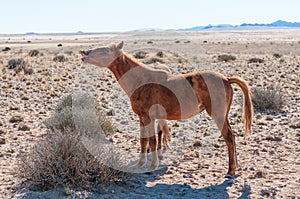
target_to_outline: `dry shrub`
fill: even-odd
[[[123,172],[125,167],[125,160],[122,159],[120,154],[114,150],[105,135],[107,129],[112,127],[111,122],[109,128],[102,128],[103,126],[99,121],[98,109],[95,109],[93,98],[85,94],[73,94],[65,97],[58,105],[53,116],[44,123],[51,129],[37,144],[33,146],[29,153],[21,156],[21,161],[19,167],[19,175],[23,178],[28,180],[40,188],[46,189],[55,187],[59,185],[66,187],[70,186],[79,189],[88,189],[104,183],[125,182],[129,177],[128,173]],[[104,119],[105,125],[111,121]]]
[[[83,128],[85,132],[88,128],[90,133],[95,133],[101,131],[107,134],[112,133],[115,129],[115,127],[105,115],[104,113],[94,107],[97,107],[93,99],[93,98],[88,95],[81,93],[76,94],[71,94],[66,96],[60,101],[55,109],[55,112],[53,116],[47,119],[44,123],[47,127],[53,130],[57,129],[60,130],[64,130],[67,128],[76,129],[80,131],[80,128]]]
[[[138,59],[144,59],[146,57],[148,53],[144,51],[140,51],[136,52],[133,56]]]
[[[12,59],[8,61],[8,66],[7,64],[8,69],[12,69],[13,70],[17,73],[22,72],[20,71],[24,71],[24,74],[28,74],[30,75],[34,73],[32,72],[34,72],[32,68],[28,67],[28,64],[23,60],[25,59],[20,58],[18,59]]]
[[[232,55],[222,54],[224,55],[219,55],[218,57],[218,61],[223,62],[233,61],[236,60],[236,57]]]
[[[28,179],[32,184],[32,185],[38,188],[45,189],[53,188],[57,186],[70,187],[81,189],[90,189],[95,186],[102,184],[117,182],[127,182],[128,174],[116,169],[110,167],[109,164],[103,164],[103,161],[99,161],[101,157],[110,158],[117,164],[121,166],[122,165],[121,158],[109,148],[101,148],[99,152],[99,158],[96,158],[90,153],[82,142],[80,134],[75,131],[69,129],[64,131],[53,131],[47,134],[46,136],[33,146],[29,154],[23,155],[19,167],[19,174],[21,178]]]
[[[160,63],[164,63],[164,61],[162,59],[154,57],[151,58],[142,62],[145,64],[151,64],[159,62]]]
[[[156,53],[156,57],[157,56],[161,58],[165,57],[164,56],[164,53],[161,51],[160,51]]]
[[[5,48],[1,50],[4,52],[6,52],[11,50],[11,48],[9,47],[5,47]]]
[[[33,50],[29,51],[29,56],[32,57],[36,56],[40,53],[39,52],[38,50]]]
[[[260,58],[252,58],[248,60],[248,63],[264,63],[264,60]]]
[[[26,67],[27,63],[23,60],[25,59],[20,58],[18,59],[12,59],[8,61],[8,69],[13,69],[17,72],[19,72],[23,70]]]
[[[273,57],[277,58],[281,58],[282,56],[282,55],[278,53],[274,53],[273,56]]]
[[[252,99],[255,110],[259,111],[276,110],[280,110],[284,104],[284,100],[281,94],[280,89],[268,88],[258,88],[258,87],[252,89]]]
[[[53,61],[58,62],[64,62],[68,60],[64,55],[58,55],[54,57],[53,60]]]

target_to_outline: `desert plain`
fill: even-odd
[[[0,35],[0,172],[0,198],[295,198],[300,198],[300,70],[300,29],[271,29],[269,30],[220,30],[185,32],[137,32],[115,33],[69,34]],[[235,133],[239,168],[234,178],[225,178],[228,162],[227,148],[217,128],[208,115],[204,112],[188,120],[168,121],[172,139],[164,153],[159,169],[153,172],[135,174],[132,180],[125,184],[116,184],[106,185],[96,192],[69,190],[68,193],[60,188],[44,191],[30,190],[18,176],[17,172],[20,155],[25,153],[48,132],[42,121],[50,117],[60,99],[69,94],[80,91],[90,93],[118,130],[110,136],[113,146],[126,151],[134,157],[138,159],[139,145],[139,122],[137,116],[132,112],[128,98],[109,71],[105,69],[82,63],[79,51],[122,41],[125,41],[124,52],[133,55],[143,51],[144,57],[139,57],[139,61],[152,65],[156,62],[166,65],[172,74],[178,74],[201,70],[213,70],[221,73],[228,77],[239,76],[246,80],[252,88],[275,89],[284,103],[277,110],[255,110],[251,135],[245,139],[242,118],[242,95],[240,89],[234,85],[235,94],[230,113],[230,122]],[[11,59],[23,59],[29,71],[18,71],[7,67]],[[236,59],[227,61],[218,59],[220,55],[232,55]],[[33,49],[39,52],[35,57],[28,54]],[[61,62],[53,58],[63,54]],[[254,63],[248,61],[254,58],[262,60]]]

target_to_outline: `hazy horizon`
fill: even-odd
[[[216,0],[207,1],[191,0],[179,1],[181,0],[165,0],[163,1],[155,0],[144,2],[133,0],[123,1],[119,0],[103,1],[102,0],[96,1],[89,0],[83,1],[76,0],[69,2],[54,0],[45,2],[36,0],[21,1],[13,0],[2,2],[2,9],[0,16],[3,19],[0,28],[0,34],[24,34],[29,32],[42,33],[72,33],[80,31],[85,32],[123,32],[141,29],[153,28],[156,29],[171,29],[188,28],[198,26],[225,24],[238,25],[245,23],[271,23],[280,20],[291,22],[300,22],[300,14],[298,9],[300,6],[300,2],[295,0],[289,0],[279,3],[268,0],[264,1],[254,0],[250,2],[245,2],[237,0],[226,1]]]

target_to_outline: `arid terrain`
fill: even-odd
[[[278,30],[253,30],[178,32],[137,32],[102,34],[0,35],[0,185],[0,198],[208,198],[300,198],[300,48],[300,29],[282,29]],[[239,76],[246,80],[252,88],[276,89],[282,98],[284,104],[277,110],[255,111],[251,136],[245,139],[242,118],[241,90],[235,86],[234,98],[230,113],[230,122],[236,134],[236,140],[239,169],[236,177],[229,179],[225,178],[228,162],[227,148],[217,128],[208,115],[204,112],[188,120],[176,121],[168,121],[172,139],[162,161],[159,169],[152,173],[135,174],[132,180],[125,184],[106,185],[95,192],[56,189],[43,192],[36,190],[29,190],[25,182],[16,175],[20,157],[47,132],[43,122],[52,114],[57,103],[63,96],[79,91],[91,94],[118,129],[110,138],[114,146],[125,151],[137,159],[139,150],[139,124],[137,116],[132,112],[128,98],[109,71],[82,63],[79,50],[93,48],[98,46],[121,41],[125,41],[124,52],[134,55],[144,51],[144,56],[138,60],[151,64],[159,62],[168,66],[172,74],[185,73],[200,70],[213,70],[228,76]],[[23,59],[26,68],[8,68],[11,59]],[[219,55],[233,55],[236,59],[227,61],[220,60]],[[37,50],[39,54],[33,55],[32,50]],[[254,58],[259,61],[248,61]]]

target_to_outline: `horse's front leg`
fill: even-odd
[[[147,125],[143,125],[146,123],[141,122],[141,129],[140,136],[141,150],[140,159],[138,165],[139,166],[145,165],[146,161],[147,143],[149,143],[150,150],[151,154],[151,163],[150,170],[152,171],[156,169],[159,163],[157,153],[157,145],[155,131],[155,124],[154,120],[152,121],[150,121]]]

